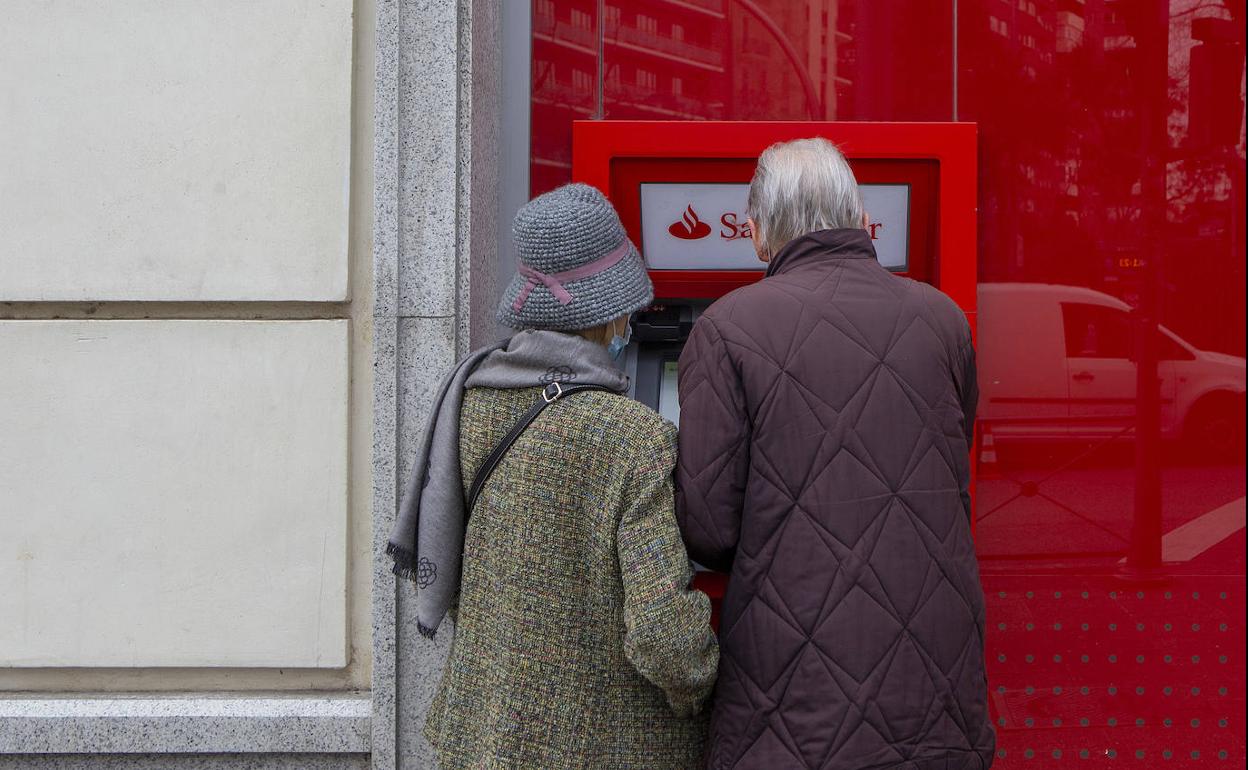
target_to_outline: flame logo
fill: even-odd
[[[710,226],[700,220],[693,208],[689,204],[680,219],[669,226],[669,233],[678,238],[686,240],[694,240],[703,238],[709,235],[711,231]]]

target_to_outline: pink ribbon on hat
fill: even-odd
[[[621,245],[602,257],[573,269],[557,273],[546,274],[521,262],[518,266],[518,273],[526,279],[525,283],[512,306],[514,312],[520,312],[532,291],[540,284],[545,286],[562,305],[569,305],[574,300],[563,284],[581,280],[604,272],[623,260],[631,251],[631,242],[626,238]]]

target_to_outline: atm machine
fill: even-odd
[[[607,195],[619,212],[626,231],[643,256],[655,288],[654,306],[633,316],[633,341],[626,358],[633,396],[678,424],[677,357],[698,315],[720,296],[763,277],[765,266],[756,258],[745,224],[746,196],[758,155],[773,143],[819,135],[834,142],[846,156],[861,186],[871,234],[881,263],[896,274],[936,285],[966,312],[974,335],[976,325],[976,125],[966,123],[576,121],[573,130],[573,180],[594,185]],[[722,597],[723,577],[699,572],[698,584],[716,600]]]

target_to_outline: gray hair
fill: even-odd
[[[746,214],[754,221],[759,242],[766,253],[772,256],[791,240],[816,230],[846,228],[861,228],[863,224],[863,201],[856,179],[844,156],[832,142],[822,138],[809,138],[774,144],[761,153],[749,190]]]

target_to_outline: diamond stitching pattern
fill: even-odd
[[[721,628],[722,654],[740,694],[723,698],[725,713],[716,714],[713,767],[847,768],[921,762],[941,751],[953,767],[991,756],[992,734],[986,720],[985,695],[966,683],[982,682],[983,601],[961,497],[958,454],[968,451],[962,429],[964,405],[954,387],[965,325],[953,304],[925,286],[893,277],[866,260],[827,259],[766,280],[721,302],[699,322],[682,358],[681,523],[696,559],[701,545],[733,565],[732,585]],[[811,732],[810,700],[815,692],[844,712],[835,729]],[[776,633],[800,635],[800,643],[767,650],[758,643]]]

